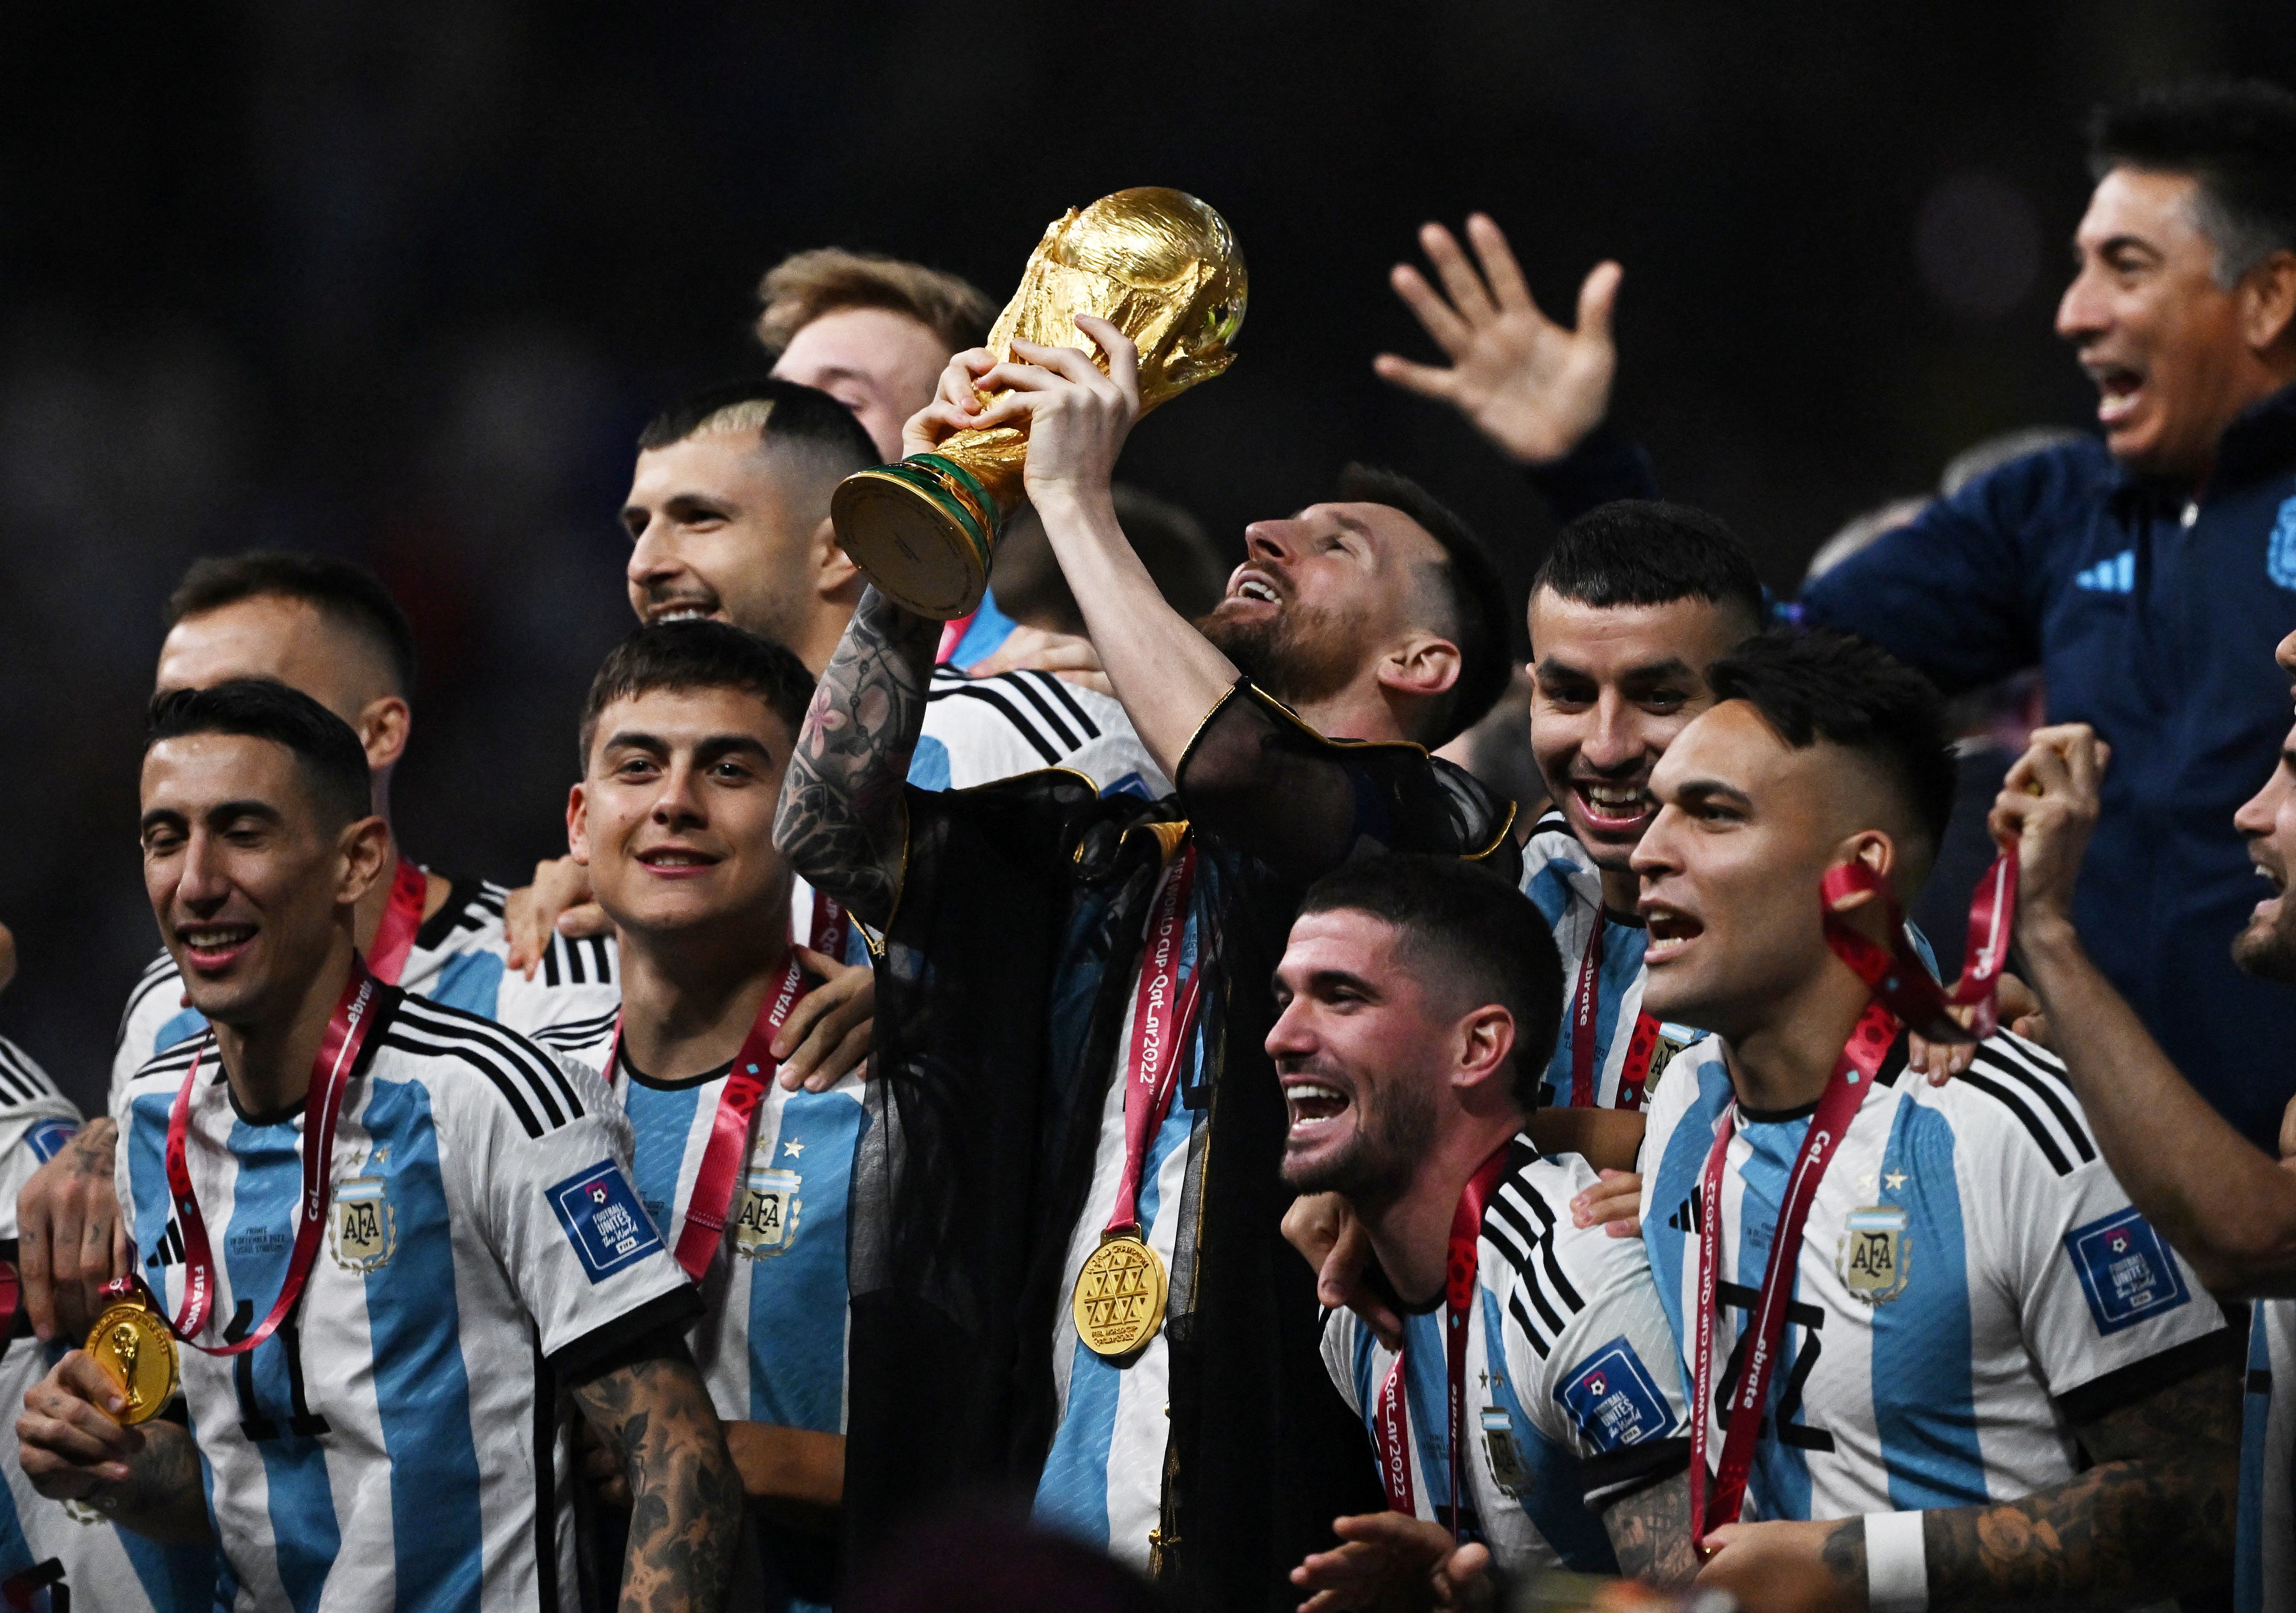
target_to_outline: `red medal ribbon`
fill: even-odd
[[[749,1151],[754,1116],[778,1069],[771,1046],[798,1001],[806,994],[802,967],[792,948],[779,982],[764,1000],[730,1068],[687,1205],[674,1255],[692,1281],[701,1282],[720,1243],[742,1160]],[[839,904],[816,889],[808,945],[812,950],[841,961],[846,915]],[[609,1081],[619,1064],[619,1019],[607,1064]]]
[[[1902,913],[1883,879],[1863,863],[1855,860],[1828,870],[1822,883],[1824,933],[1830,947],[1914,1033],[1931,1042],[1965,1044],[1984,1040],[1998,1028],[1997,989],[2013,940],[2019,871],[2018,854],[2013,847],[2001,851],[1979,883],[1972,902],[1963,975],[1949,990],[1936,983],[1906,939]],[[1833,912],[1833,905],[1844,896],[1870,891],[1882,897],[1891,944],[1885,949],[1865,938]],[[1964,1028],[1950,1011],[1960,1006],[1972,1009],[1972,1023]]]
[[[1150,1142],[1167,1117],[1176,1091],[1185,1044],[1201,994],[1203,970],[1193,970],[1183,989],[1177,978],[1185,938],[1188,899],[1196,867],[1196,850],[1192,842],[1168,865],[1152,908],[1136,995],[1127,1060],[1124,1100],[1126,1156],[1107,1232],[1137,1229],[1137,1191]]]
[[[189,1113],[201,1060],[196,1052],[170,1110],[165,1162],[167,1176],[183,1237],[185,1282],[183,1305],[169,1324],[178,1339],[210,1355],[233,1355],[253,1349],[269,1337],[299,1299],[321,1240],[330,1194],[332,1153],[348,1079],[364,1047],[381,985],[355,953],[349,978],[328,1022],[313,1065],[306,1101],[302,1156],[302,1195],[296,1233],[282,1289],[269,1312],[252,1331],[235,1342],[210,1347],[196,1341],[213,1308],[217,1284],[210,1244],[192,1183],[186,1156]]]
[[[1592,932],[1573,995],[1571,1015],[1572,1087],[1569,1106],[1576,1108],[1594,1107],[1599,1100],[1596,1034],[1599,1014],[1599,989],[1604,935],[1610,920],[1598,903]],[[1633,1111],[1641,1108],[1659,1034],[1659,1022],[1647,1013],[1637,1013],[1622,1067],[1614,1107]]]
[[[390,985],[398,985],[422,921],[428,893],[428,880],[424,871],[402,856],[397,862],[389,902],[367,952],[367,968],[378,980]]]
[[[1456,1543],[1464,1502],[1461,1487],[1461,1464],[1465,1427],[1465,1356],[1479,1278],[1479,1244],[1485,1209],[1506,1166],[1512,1141],[1489,1155],[1465,1185],[1455,1210],[1445,1265],[1447,1403],[1449,1433],[1447,1454],[1452,1534]],[[1400,1354],[1382,1384],[1375,1412],[1382,1481],[1392,1511],[1416,1515],[1410,1474],[1404,1356]]]
[[[1724,1109],[1702,1178],[1698,1309],[1694,1339],[1690,1509],[1698,1540],[1737,1519],[1778,1355],[1806,1221],[1826,1167],[1857,1113],[1898,1032],[1898,1021],[1884,1003],[1875,1001],[1863,1011],[1810,1120],[1784,1195],[1754,1310],[1746,1325],[1751,1336],[1741,1376],[1726,1409],[1724,1445],[1709,1491],[1709,1408],[1714,1405],[1713,1354],[1723,1224],[1721,1203],[1727,1150],[1734,1133],[1736,1103]]]

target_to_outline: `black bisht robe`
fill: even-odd
[[[849,1569],[868,1564],[902,1522],[939,1501],[1000,1494],[1026,1505],[1055,1430],[1053,1324],[1065,1310],[1063,1258],[1089,1187],[1100,1116],[1165,848],[1185,820],[1200,852],[1194,892],[1207,1053],[1179,1100],[1210,1110],[1191,1152],[1168,1307],[1170,1429],[1157,1567],[1181,1606],[1255,1610],[1297,1607],[1288,1572],[1308,1552],[1329,1546],[1333,1517],[1385,1507],[1367,1437],[1327,1380],[1311,1271],[1279,1232],[1291,1197],[1278,1180],[1287,1111],[1263,1043],[1275,1014],[1269,983],[1306,887],[1350,856],[1391,850],[1458,855],[1516,878],[1512,806],[1414,744],[1327,741],[1244,681],[1209,715],[1179,764],[1177,795],[1154,803],[1099,796],[1083,776],[1054,770],[947,793],[909,789],[906,866],[880,961],[871,1118],[852,1185],[850,1368],[845,1505]]]

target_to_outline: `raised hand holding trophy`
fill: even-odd
[[[1015,338],[1049,347],[1078,345],[1077,315],[1097,315],[1116,325],[1138,346],[1141,413],[1227,368],[1246,305],[1247,272],[1226,220],[1203,202],[1174,190],[1151,187],[1122,191],[1053,222],[1030,257],[1021,285],[990,332],[988,346],[1004,361]],[[840,483],[832,500],[832,519],[842,548],[882,594],[914,614],[946,621],[973,610],[986,588],[997,529],[1021,497],[1028,437],[1021,428],[959,430],[931,452],[856,473]]]

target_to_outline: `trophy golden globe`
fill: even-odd
[[[1246,266],[1226,221],[1205,203],[1176,190],[1149,187],[1119,192],[1053,222],[1030,257],[1020,287],[993,328],[987,345],[1003,360],[1015,338],[1051,347],[1077,347],[1087,341],[1074,323],[1079,314],[1106,318],[1136,342],[1142,413],[1227,368],[1246,305]],[[947,621],[973,611],[985,591],[998,527],[1021,497],[1028,436],[1021,428],[959,430],[930,452],[850,475],[835,490],[832,513],[841,546],[880,591],[914,614]]]

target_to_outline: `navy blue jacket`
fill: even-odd
[[[2296,1081],[2296,991],[2243,976],[2230,962],[2228,946],[2267,888],[2252,870],[2232,815],[2267,779],[2292,724],[2289,678],[2273,664],[2274,647],[2296,626],[2296,387],[2248,409],[2224,434],[2215,468],[2195,498],[2131,478],[2095,440],[2045,451],[2002,466],[1824,575],[1803,595],[1804,621],[1857,632],[1920,667],[1951,694],[2037,664],[2045,671],[2050,721],[2089,723],[2112,747],[2099,825],[2082,869],[2075,913],[2085,946],[2188,1079],[2234,1124],[2268,1150]]]
[[[2231,964],[2228,946],[2267,888],[2253,872],[2231,816],[2266,780],[2292,724],[2289,682],[2271,659],[2279,639],[2296,628],[2296,387],[2251,407],[2226,430],[2212,474],[2195,499],[2132,478],[2093,439],[2005,463],[1829,572],[1804,594],[1801,618],[1878,641],[1955,694],[2036,665],[2045,669],[2051,721],[2090,723],[2113,747],[2099,826],[2083,866],[2075,914],[2087,947],[2188,1079],[2254,1142],[2274,1152],[2280,1113],[2296,1089],[2296,991],[2245,977]],[[1530,475],[1562,520],[1614,498],[1659,496],[1647,457],[1605,427],[1564,460]]]

